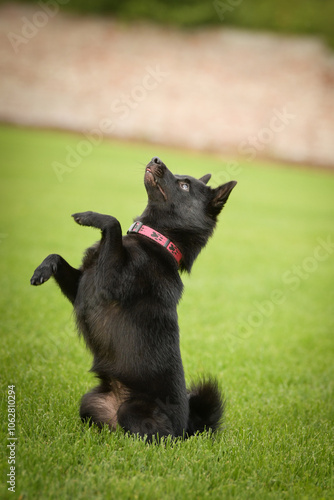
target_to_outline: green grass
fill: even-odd
[[[82,426],[78,416],[78,405],[81,395],[94,385],[94,377],[89,372],[91,358],[75,331],[70,305],[51,281],[37,289],[28,285],[33,270],[48,253],[60,253],[73,265],[79,265],[83,250],[100,236],[96,230],[75,225],[69,214],[79,211],[93,210],[112,214],[119,219],[125,232],[135,216],[143,209],[147,198],[143,184],[143,166],[153,155],[160,155],[174,172],[199,176],[211,171],[215,180],[227,178],[225,162],[216,157],[170,150],[156,146],[103,142],[59,183],[52,168],[52,161],[64,162],[67,146],[76,147],[82,136],[1,127],[1,216],[0,229],[1,303],[1,388],[3,421],[1,441],[1,481],[0,498],[41,499],[229,499],[333,499],[333,356],[334,352],[333,289],[334,253],[332,248],[318,250],[319,238],[333,240],[334,176],[328,172],[239,162],[238,184],[222,214],[216,233],[196,262],[191,277],[184,277],[185,291],[179,310],[182,351],[187,381],[208,371],[217,376],[228,400],[224,430],[213,439],[202,434],[187,441],[150,446],[119,431],[111,434]],[[7,440],[7,387],[10,383],[16,386],[16,494],[7,491],[6,475],[9,471]]]

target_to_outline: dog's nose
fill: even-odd
[[[163,163],[160,159],[159,157],[153,157],[151,161],[151,162],[156,164],[158,165],[162,165]]]

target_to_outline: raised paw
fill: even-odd
[[[36,269],[30,281],[31,285],[38,286],[49,280],[52,275],[56,272],[57,268],[57,261],[59,257],[54,254],[48,256]]]
[[[83,226],[88,226],[97,228],[103,230],[113,225],[118,222],[114,217],[90,211],[72,214],[72,215],[76,223]]]
[[[91,226],[93,221],[93,217],[95,214],[95,213],[91,211],[86,211],[88,212],[84,212],[72,214],[73,219],[74,217],[75,222],[79,224],[80,225],[87,226]]]
[[[54,273],[54,272],[51,267],[52,266],[43,266],[41,265],[35,270],[33,275],[30,281],[31,285],[37,286],[42,284],[48,280]]]

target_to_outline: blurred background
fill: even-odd
[[[99,144],[105,137],[114,137],[241,157],[246,162],[262,158],[327,167],[334,166],[334,0],[209,0],[168,0],[96,0],[41,0],[37,2],[0,2],[0,118],[1,122],[80,131],[92,145]]]

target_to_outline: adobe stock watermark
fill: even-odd
[[[259,301],[254,301],[252,310],[247,316],[238,318],[237,327],[237,333],[232,334],[236,337],[245,340],[253,334],[254,330],[262,326],[265,320],[271,316],[276,308],[281,305],[287,300],[289,291],[296,291],[300,286],[302,282],[310,278],[311,275],[316,272],[321,262],[326,261],[334,252],[334,242],[329,234],[326,239],[322,238],[317,238],[317,243],[311,255],[305,257],[299,265],[295,265],[283,273],[281,277],[281,282],[282,286],[271,291],[270,295],[265,300]]]
[[[214,8],[217,14],[221,21],[224,21],[227,13],[230,13],[242,4],[243,0],[224,0],[226,1],[218,0],[214,0],[213,5]]]
[[[88,157],[92,152],[94,147],[98,146],[102,143],[104,135],[109,134],[115,131],[119,122],[127,119],[134,110],[146,99],[150,92],[156,89],[170,74],[161,70],[159,64],[154,67],[147,65],[145,74],[142,78],[141,83],[133,87],[129,94],[122,93],[118,98],[113,100],[110,105],[110,111],[114,117],[106,116],[100,120],[98,126],[90,130],[82,135],[86,138],[79,141],[75,147],[66,146],[66,156],[62,162],[56,161],[52,161],[52,167],[59,182],[63,181],[64,175],[71,173],[80,165],[84,158]]]
[[[234,160],[227,162],[225,166],[225,170],[213,174],[211,179],[214,184],[218,184],[219,185],[237,178],[243,172],[243,168],[240,163],[236,160]]]
[[[8,491],[15,492],[16,484],[16,447],[17,443],[16,430],[16,398],[15,385],[8,385],[7,390],[7,429],[8,427],[7,446],[8,453],[7,458],[8,468],[9,470],[7,474],[7,485]]]
[[[159,399],[160,398],[155,399],[156,408],[154,412],[154,417],[149,418],[145,418],[141,421],[140,426],[140,433],[150,437],[156,434],[157,430],[157,419],[160,423],[164,423],[167,428],[172,425],[169,418],[169,415],[177,411],[179,407],[179,404],[175,404],[171,402],[168,395],[165,403]],[[159,440],[158,434],[155,438]],[[172,429],[170,429],[170,433],[172,433]]]
[[[71,0],[49,0],[41,1],[36,2],[41,9],[35,11],[31,18],[24,16],[21,17],[22,24],[21,29],[19,34],[14,32],[8,32],[7,37],[15,53],[17,54],[21,45],[25,45],[38,34],[38,32],[48,24],[49,20],[57,15],[59,11],[59,5],[66,5]]]
[[[281,109],[273,109],[267,126],[261,128],[256,135],[249,135],[246,140],[240,142],[238,146],[238,153],[246,157],[246,162],[251,162],[257,157],[258,153],[263,151],[274,139],[276,135],[284,131],[296,117],[296,115],[292,113],[285,106]],[[212,176],[212,180],[216,183],[221,184],[219,183],[227,182],[241,174],[243,170],[243,168],[238,160],[234,160],[227,163],[225,170],[217,173]]]
[[[263,151],[273,140],[276,134],[280,133],[297,117],[286,109],[286,105],[282,110],[274,109],[271,117],[268,126],[261,128],[257,134],[249,136],[247,140],[243,141],[239,144],[238,151],[241,155],[246,155],[247,160],[251,161],[255,159],[259,151]]]

